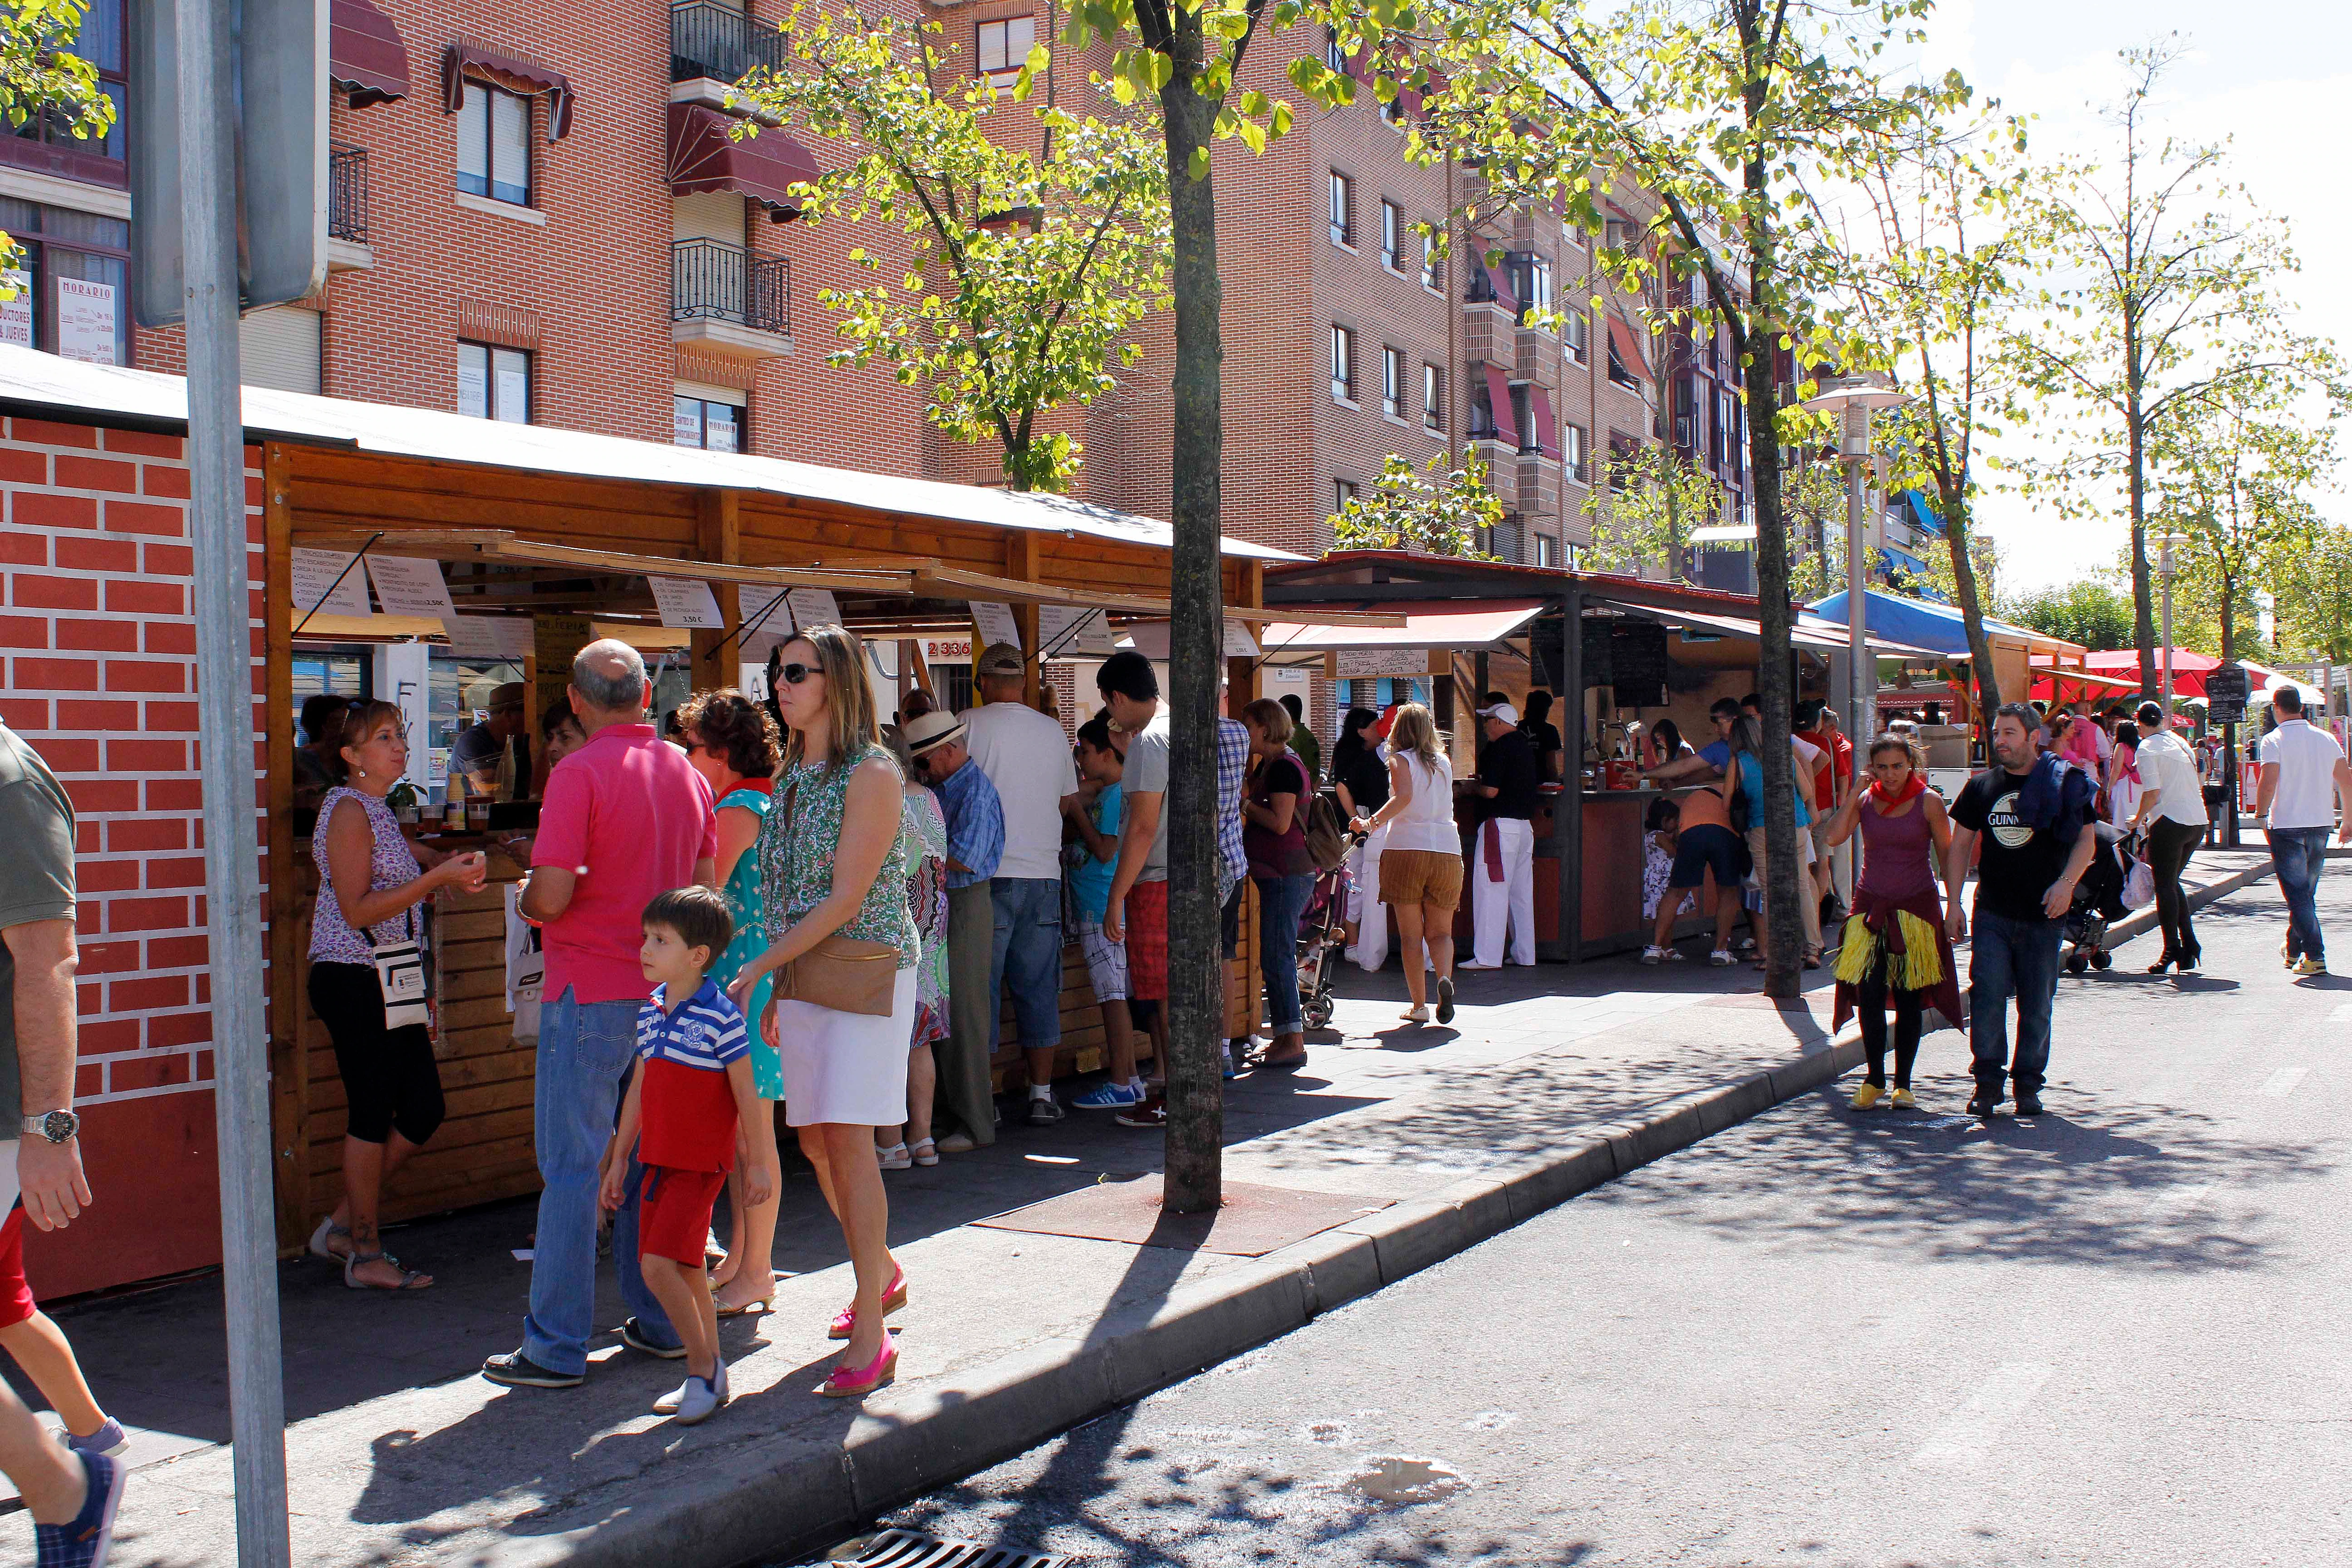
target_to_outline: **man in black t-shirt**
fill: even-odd
[[[1470,868],[1474,926],[1474,959],[1462,969],[1499,969],[1505,962],[1507,930],[1509,962],[1530,966],[1535,963],[1532,886],[1532,817],[1538,803],[1538,770],[1535,752],[1512,703],[1498,700],[1478,710],[1485,740],[1473,794],[1485,797],[1486,816],[1474,844]]]
[[[1991,1116],[1999,1108],[2006,1083],[2013,1087],[2018,1115],[2037,1115],[2050,1050],[2051,1023],[2064,917],[2097,844],[2088,776],[2036,748],[2039,716],[2028,704],[2011,703],[1999,709],[1991,736],[1996,765],[1972,777],[1954,804],[1947,885],[1958,889],[1965,878],[1972,852],[1981,844],[1970,968],[1969,1027],[1977,1089],[1967,1109],[1972,1115]],[[1949,933],[1956,942],[1968,935],[1969,920],[1956,896],[1947,914]],[[2019,1015],[2014,1064],[2010,1059],[2006,1011],[2013,996]]]

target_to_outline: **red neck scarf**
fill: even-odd
[[[1874,781],[1869,788],[1878,802],[1882,814],[1898,808],[1925,792],[1926,784],[1923,775],[1916,770],[1908,774],[1905,784],[1899,791],[1890,795],[1878,782]]]

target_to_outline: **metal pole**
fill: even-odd
[[[239,298],[229,0],[176,0],[191,497],[205,844],[207,928],[236,1529],[240,1568],[290,1568],[267,1047],[262,992],[261,891],[257,884],[250,583],[237,332]],[[266,615],[287,614],[287,606],[264,605]],[[277,977],[289,999],[291,977]]]
[[[2161,668],[2161,700],[2168,721],[2172,712],[2174,690],[2173,680],[2173,661],[2172,584],[2174,572],[2169,540],[2160,546],[2159,574],[2161,580],[2163,655]]]
[[[1875,734],[1874,706],[1877,675],[1874,660],[1868,652],[1866,632],[1866,575],[1864,551],[1863,467],[1868,462],[1869,410],[1858,405],[1849,405],[1845,412],[1847,499],[1847,582],[1850,699],[1848,716],[1850,736],[1856,746],[1864,749]],[[1853,454],[1858,440],[1862,455]]]

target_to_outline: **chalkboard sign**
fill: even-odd
[[[2250,690],[2249,674],[2241,664],[2223,664],[2208,672],[2205,684],[2210,721],[2216,722],[2235,722],[2243,716]]]
[[[1612,631],[1616,623],[1612,618],[1588,617],[1581,621],[1581,673],[1583,685],[1589,687],[1612,684],[1613,677],[1612,642]]]
[[[1612,678],[1614,705],[1620,709],[1664,706],[1669,666],[1666,629],[1660,622],[1630,621],[1618,625],[1611,639]]]

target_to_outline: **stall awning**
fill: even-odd
[[[1382,626],[1311,625],[1298,620],[1268,620],[1261,629],[1260,641],[1268,657],[1284,653],[1388,649],[1490,647],[1502,643],[1549,606],[1544,600],[1516,600],[1466,605],[1384,605],[1380,607],[1402,616],[1402,625]],[[1284,606],[1280,614],[1299,615],[1297,606]]]
[[[735,192],[768,206],[785,216],[797,216],[801,206],[791,192],[794,182],[812,183],[823,174],[812,153],[785,132],[769,127],[741,141],[731,138],[730,127],[741,122],[703,105],[672,102],[667,110],[667,175],[674,196],[717,191]]]
[[[331,0],[330,21],[330,79],[333,84],[348,89],[350,108],[358,109],[406,97],[412,88],[406,47],[394,22],[369,0]]]
[[[1483,369],[1488,391],[1492,420],[1500,439],[1515,448],[1522,445],[1517,419],[1510,395],[1507,370],[1499,366],[1489,364]]]
[[[1542,386],[1533,386],[1530,390],[1531,409],[1536,429],[1537,445],[1542,456],[1557,461],[1561,456],[1558,433],[1558,425],[1549,392]]]
[[[1612,342],[1618,357],[1626,370],[1641,379],[1652,379],[1647,359],[1633,329],[1618,312],[1611,311],[1608,316]]]
[[[1885,635],[1944,658],[1966,658],[1969,653],[1962,614],[1954,606],[1868,589],[1866,624],[1873,635]],[[2024,643],[2032,652],[2080,656],[2085,651],[2077,645],[1988,616],[1983,623],[1988,635],[2010,643]],[[1822,618],[1843,624],[1846,617],[1846,595],[1842,591],[1806,607]]]
[[[538,62],[507,53],[475,41],[463,39],[450,46],[444,59],[445,112],[455,113],[463,107],[464,81],[470,76],[525,96],[545,96],[548,100],[547,113],[548,139],[551,142],[564,137],[570,127],[573,93],[566,77]]]

